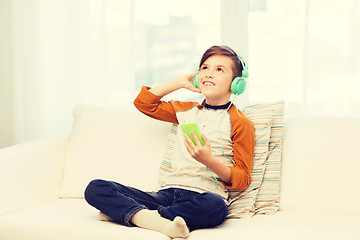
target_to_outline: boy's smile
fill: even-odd
[[[213,55],[206,60],[202,65],[200,69],[199,78],[199,88],[201,92],[206,98],[207,103],[214,106],[226,104],[229,100],[231,95],[230,87],[233,77],[233,72],[232,68],[234,64],[232,59],[230,57],[221,55]]]
[[[204,82],[203,80],[203,85],[206,86],[215,86],[215,83],[211,81],[207,80],[205,80]]]

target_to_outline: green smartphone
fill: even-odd
[[[184,123],[180,125],[183,132],[188,135],[195,145],[196,145],[195,141],[191,133],[193,131],[199,140],[202,146],[204,146],[204,142],[201,136],[200,128],[199,127],[198,123],[194,122],[187,122],[189,123]]]

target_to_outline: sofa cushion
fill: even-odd
[[[251,218],[245,219],[229,219],[222,225],[213,229],[205,229],[197,230],[191,233],[187,240],[198,240],[203,239],[212,240],[223,239],[224,236],[235,239],[268,240],[303,240],[307,239],[312,240],[337,240],[341,239],[354,240],[360,239],[360,231],[358,231],[358,224],[360,221],[360,216],[353,216],[295,212],[285,212],[279,211],[272,215],[256,215]]]
[[[74,121],[70,137],[64,170],[64,178],[60,196],[64,198],[82,198],[85,189],[87,185],[91,180],[100,178],[114,181],[148,191],[154,190],[157,186],[157,181],[158,167],[161,161],[164,151],[164,147],[166,140],[170,124],[155,120],[136,112],[129,113],[114,109],[83,105],[75,108],[73,112],[74,117]]]
[[[47,240],[51,239],[82,240],[117,240],[122,239],[141,240],[145,239],[150,240],[168,240],[169,238],[162,234],[154,231],[133,227],[127,227],[111,222],[105,222],[97,220],[97,215],[98,211],[94,208],[88,205],[84,199],[62,199],[11,214],[0,216],[0,239],[9,240]],[[191,232],[187,240],[214,240],[232,236],[236,239],[241,235],[240,239],[244,239],[261,240],[265,239],[284,240],[293,239],[297,240],[310,239],[324,239],[328,240],[349,239],[360,239],[360,232],[358,229],[360,220],[360,216],[354,216],[323,214],[307,213],[285,212],[280,211],[273,215],[256,215],[252,218],[248,219],[228,219],[221,225],[212,229],[202,229]]]
[[[360,197],[359,184],[360,169],[359,146],[360,126],[359,128],[360,118],[328,117],[288,117],[284,123],[284,130],[283,155],[281,179],[281,205],[280,209],[290,211],[306,211],[342,214],[360,215],[360,206],[359,202]]]
[[[268,147],[268,154],[265,163],[265,168],[263,178],[258,192],[256,198],[254,206],[255,212],[257,214],[272,214],[279,210],[280,202],[280,177],[281,163],[282,149],[283,129],[284,107],[284,101],[276,101],[278,102],[257,104],[249,106],[243,109],[244,113],[247,114],[254,111],[273,111],[273,117],[271,127],[271,132],[270,139]]]
[[[243,113],[253,122],[255,131],[255,145],[253,161],[253,166],[251,176],[251,180],[249,186],[244,190],[240,192],[231,190],[229,192],[229,200],[230,204],[228,209],[229,211],[228,218],[237,218],[250,217],[254,215],[255,211],[255,201],[260,187],[262,183],[266,165],[266,161],[268,154],[268,149],[271,131],[271,127],[273,118],[273,111],[254,110],[254,111],[249,110],[249,111]]]
[[[61,199],[52,202],[0,217],[0,239],[5,240],[79,240],[119,240],[123,239],[140,240],[149,239],[164,240],[168,240],[168,237],[160,233],[153,231],[139,228],[123,226],[115,223],[99,221],[97,218],[98,211],[92,207],[83,199]]]

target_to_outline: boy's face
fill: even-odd
[[[211,105],[221,105],[225,104],[229,101],[231,94],[230,88],[233,77],[233,61],[230,57],[221,55],[215,55],[208,58],[203,64],[200,69],[199,76],[199,88],[201,92],[206,98],[206,102]]]

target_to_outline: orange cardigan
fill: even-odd
[[[234,165],[229,167],[231,170],[231,184],[228,185],[222,181],[224,188],[241,191],[246,189],[250,182],[253,160],[255,140],[254,127],[253,123],[240,111],[233,104],[228,111],[230,115],[231,125],[231,138],[233,146],[234,158],[233,156]],[[205,106],[196,102],[166,101],[160,101],[161,97],[155,95],[149,91],[150,87],[143,87],[134,102],[134,104],[137,109],[146,115],[159,120],[169,122],[176,124],[179,124],[178,118],[176,113],[186,111],[196,106],[201,110]]]

